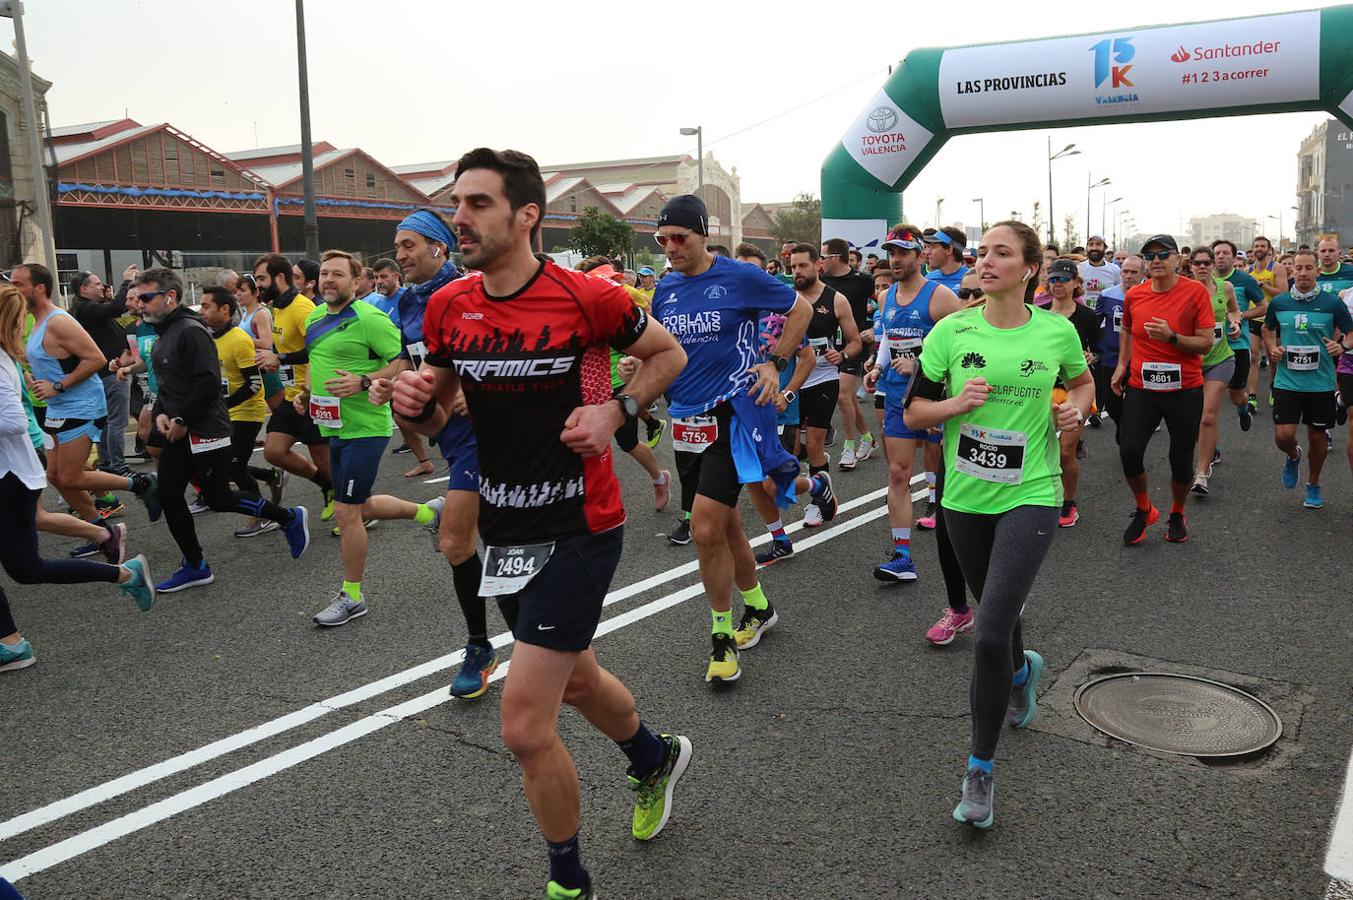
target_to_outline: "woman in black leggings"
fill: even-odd
[[[1062,491],[1056,429],[1078,428],[1094,403],[1094,385],[1077,332],[1067,318],[1030,306],[1042,259],[1038,235],[1021,222],[1002,222],[985,233],[978,254],[977,270],[987,301],[984,306],[961,310],[944,318],[929,335],[903,413],[908,429],[925,429],[944,423],[945,484],[942,496],[942,517],[965,580],[980,601],[971,687],[972,735],[961,799],[953,813],[955,820],[984,829],[994,824],[992,763],[1002,723],[1027,728],[1036,714],[1036,690],[1044,663],[1039,653],[1024,650],[1020,617],[1037,572],[1057,530]],[[1059,376],[1068,390],[1067,401],[1052,405],[1052,390]]]

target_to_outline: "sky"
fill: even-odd
[[[473,146],[513,147],[551,164],[695,152],[695,138],[680,136],[681,127],[702,126],[707,150],[741,177],[742,202],[784,201],[801,192],[818,193],[821,162],[885,81],[888,70],[914,48],[1030,39],[1171,22],[1179,3],[1154,0],[1096,7],[1082,2],[974,0],[904,20],[896,14],[851,15],[845,7],[789,0],[773,4],[645,4],[628,2],[467,4],[445,0],[308,0],[306,14],[313,137],[343,148],[359,146],[389,166],[454,158]],[[1297,149],[1324,113],[1289,114],[970,135],[952,139],[904,193],[905,216],[921,225],[939,221],[979,224],[981,196],[989,223],[1016,211],[1028,220],[1035,200],[1048,204],[1047,144],[1075,143],[1081,154],[1054,163],[1053,203],[1058,225],[1071,212],[1083,239],[1088,178],[1112,180],[1091,194],[1091,231],[1101,231],[1102,202],[1120,197],[1138,232],[1184,232],[1189,216],[1226,212],[1252,217],[1268,232],[1293,234]],[[54,126],[130,116],[142,124],[168,122],[215,149],[227,151],[299,143],[294,4],[285,0],[28,0],[24,22],[35,73],[55,83],[47,98]],[[1234,16],[1290,11],[1280,0],[1234,0],[1225,7]],[[73,40],[74,28],[93,40]]]

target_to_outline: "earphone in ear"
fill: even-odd
[[[442,252],[440,247],[434,247],[432,255],[436,258],[440,257]]]
[[[1027,282],[1034,274],[1033,270],[1027,270],[1022,279],[1022,282]]]

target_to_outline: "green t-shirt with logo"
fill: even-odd
[[[388,404],[372,405],[365,390],[341,399],[327,396],[325,383],[336,376],[336,369],[358,376],[372,373],[384,367],[399,354],[402,348],[400,331],[387,314],[367,303],[352,302],[338,313],[331,313],[326,303],[316,306],[306,319],[305,338],[309,366],[308,377],[311,392],[310,413],[323,436],[348,439],[364,437],[389,437],[392,432],[392,415]],[[339,428],[324,423],[338,421]]]
[[[1212,306],[1215,320],[1213,336],[1213,346],[1202,359],[1202,365],[1204,369],[1218,364],[1234,356],[1234,352],[1227,338],[1229,303],[1224,286],[1227,280],[1213,275]]]
[[[974,514],[999,514],[1020,506],[1059,506],[1063,500],[1059,450],[1052,410],[1052,390],[1059,375],[1068,382],[1087,370],[1079,336],[1068,318],[1029,305],[1030,319],[1018,328],[995,328],[985,320],[983,307],[968,308],[943,317],[927,337],[920,361],[925,377],[944,384],[950,397],[957,396],[968,380],[981,377],[992,387],[984,405],[947,421],[944,426],[945,483],[942,501],[945,508]]]
[[[1284,349],[1283,358],[1275,368],[1272,385],[1278,389],[1306,392],[1333,392],[1336,388],[1335,363],[1324,347],[1324,340],[1334,339],[1336,329],[1346,334],[1353,333],[1353,317],[1339,295],[1320,290],[1311,300],[1298,300],[1290,293],[1281,294],[1270,301],[1263,325],[1275,332],[1277,343]]]

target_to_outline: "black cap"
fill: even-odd
[[[1047,277],[1060,276],[1068,277],[1074,279],[1079,277],[1079,271],[1075,261],[1068,259],[1056,259],[1049,268],[1047,273]]]
[[[1154,244],[1158,244],[1173,253],[1178,253],[1179,249],[1178,244],[1172,236],[1167,234],[1158,234],[1153,236],[1143,243],[1140,252],[1143,253],[1147,252],[1147,248]]]
[[[668,200],[661,210],[658,222],[659,227],[664,225],[686,227],[701,235],[708,236],[708,214],[704,203],[693,194],[675,196]]]

